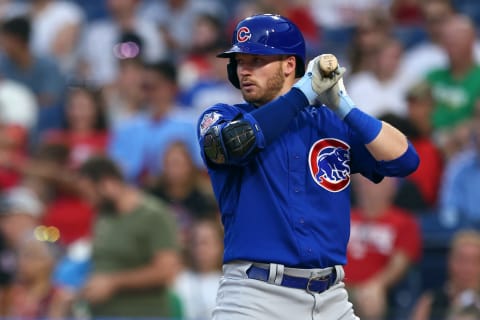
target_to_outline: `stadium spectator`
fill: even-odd
[[[204,14],[220,17],[225,17],[225,9],[221,1],[215,0],[176,0],[154,1],[144,1],[144,4],[140,6],[139,13],[139,17],[145,20],[152,21],[160,31],[166,43],[171,58],[175,59],[182,56],[191,49],[191,45],[196,37],[196,29],[194,28],[197,15]]]
[[[133,118],[145,111],[145,91],[143,85],[144,65],[140,58],[119,59],[119,72],[113,85],[108,88],[105,88],[102,92],[106,107],[106,112],[109,125],[110,128],[115,128],[121,125],[125,121]]]
[[[30,15],[32,23],[32,31],[31,48],[36,54],[48,56],[53,56],[58,63],[61,70],[66,77],[72,77],[77,68],[78,58],[78,48],[82,31],[84,25],[85,15],[81,8],[71,1],[43,0],[32,0],[30,6]]]
[[[409,79],[404,77],[403,73],[399,66],[400,61],[403,50],[401,43],[391,38],[378,45],[376,52],[372,56],[374,63],[370,70],[365,70],[351,76],[348,84],[349,88],[349,94],[361,108],[370,114],[377,117],[387,113],[392,113],[401,116],[405,116],[406,112],[405,93],[411,84]]]
[[[83,290],[83,297],[89,302],[93,317],[167,317],[172,316],[168,290],[168,286],[172,283],[181,262],[178,254],[173,217],[165,205],[124,182],[122,173],[112,160],[101,157],[94,157],[86,161],[80,169],[79,184],[86,195],[99,211],[93,236],[93,249],[92,253],[93,271]]]
[[[5,125],[12,125],[21,127],[25,130],[29,131],[36,125],[38,116],[38,107],[36,98],[33,92],[23,84],[19,82],[4,78],[0,78],[0,122]]]
[[[20,162],[28,156],[28,137],[29,133],[27,128],[18,125],[5,123],[0,120],[0,190],[4,191],[15,186],[21,182],[21,175],[12,165],[12,163]]]
[[[457,154],[449,160],[442,178],[439,203],[439,213],[444,223],[448,226],[454,226],[461,222],[465,224],[473,224],[475,225],[480,223],[480,210],[478,204],[478,200],[480,196],[480,169],[478,165],[478,161],[480,153],[480,102],[477,102],[473,119],[469,128],[470,132],[469,137],[470,143],[468,149]]]
[[[449,0],[424,0],[419,2],[423,20],[422,26],[426,35],[425,39],[405,52],[402,63],[402,67],[409,75],[413,83],[423,80],[426,74],[434,69],[448,67],[448,58],[447,53],[441,44],[442,30],[445,23],[456,14],[454,6],[455,1]],[[477,39],[474,46],[474,56],[476,61],[480,63],[480,43]]]
[[[435,105],[434,111],[432,117],[433,125],[435,130],[445,130],[452,129],[472,117],[475,103],[480,96],[480,68],[473,58],[473,48],[475,37],[475,31],[474,26],[468,17],[456,15],[448,20],[442,27],[441,40],[441,45],[447,53],[449,61],[448,67],[432,70],[427,76],[427,80],[431,84]]]
[[[33,235],[34,228],[39,224],[40,217],[43,214],[44,206],[42,202],[32,189],[25,185],[21,185],[11,189],[3,193],[0,199],[0,316],[6,316],[7,310],[10,304],[8,294],[15,277],[18,267],[18,250],[23,240]]]
[[[355,74],[364,71],[372,71],[376,63],[375,56],[379,48],[387,41],[392,39],[392,31],[393,25],[390,17],[385,11],[376,9],[371,9],[360,15],[353,31],[352,38],[347,49],[345,50],[348,55],[348,69],[350,73]]]
[[[27,186],[18,186],[4,193],[1,203],[1,209],[2,213],[0,223],[0,230],[7,244],[12,248],[17,248],[25,238],[32,235],[34,229],[39,223],[44,211],[44,205],[36,193]]]
[[[59,144],[40,144],[31,158],[11,164],[13,170],[17,170],[21,175],[24,183],[34,190],[45,205],[45,209],[41,219],[41,223],[50,227],[54,227],[58,229],[60,238],[59,243],[63,245],[67,245],[76,240],[90,234],[91,225],[94,213],[91,207],[84,200],[79,197],[72,169],[68,166],[69,150],[65,145]]]
[[[188,147],[194,158],[196,164],[201,164],[200,154],[196,138],[196,133],[194,125],[174,115],[176,108],[176,97],[178,92],[177,79],[177,71],[175,65],[168,61],[164,61],[146,65],[144,79],[144,88],[147,98],[147,112],[129,120],[114,129],[109,147],[109,154],[120,166],[128,181],[143,184],[146,177],[159,175],[162,170],[162,160],[165,152],[171,142],[178,140],[183,141]]]
[[[380,9],[387,12],[389,8],[389,1],[375,0],[368,0],[353,2],[346,0],[310,0],[310,9],[318,26],[325,30],[331,29],[335,30],[356,26],[359,21],[358,19],[366,12],[375,8]]]
[[[41,142],[55,144],[63,144],[69,148],[69,161],[68,165],[72,168],[77,168],[86,160],[93,155],[105,154],[108,143],[108,125],[106,121],[105,110],[100,92],[91,88],[81,86],[76,87],[72,87],[68,90],[65,108],[65,129],[61,130],[50,130],[45,133]]]
[[[1,42],[4,55],[0,56],[0,73],[5,77],[22,83],[32,90],[38,99],[38,103],[41,108],[55,107],[60,103],[63,97],[63,92],[65,88],[65,79],[61,74],[56,61],[46,56],[39,56],[30,49],[31,39],[31,23],[29,19],[25,17],[15,17],[3,22],[0,28],[1,36]]]
[[[106,2],[110,16],[104,19],[92,22],[87,26],[85,33],[85,38],[82,45],[81,54],[85,64],[86,79],[98,86],[102,86],[111,85],[115,80],[118,74],[118,59],[129,58],[139,56],[149,62],[156,61],[167,56],[167,47],[164,39],[157,29],[154,23],[147,19],[143,19],[136,14],[140,0],[109,0]],[[141,45],[132,41],[122,41],[124,33],[135,34],[141,41]]]
[[[386,178],[377,185],[358,175],[352,183],[355,193],[357,204],[351,215],[351,231],[349,243],[347,250],[347,264],[344,271],[349,275],[345,280],[346,285],[351,295],[356,312],[361,319],[386,319],[388,303],[387,294],[396,284],[400,283],[411,267],[419,260],[421,253],[421,234],[415,219],[406,211],[392,205],[397,182],[395,178]]]
[[[164,154],[162,175],[154,178],[148,190],[151,194],[161,199],[169,204],[176,217],[179,230],[179,235],[180,243],[185,246],[189,230],[193,220],[201,218],[216,218],[218,213],[218,209],[214,198],[212,192],[208,193],[204,191],[205,179],[204,173],[194,164],[192,156],[185,143],[173,141]]]
[[[425,203],[429,209],[437,207],[438,194],[440,186],[440,182],[443,172],[444,164],[444,160],[442,152],[435,143],[432,137],[432,126],[431,115],[433,111],[433,100],[431,88],[425,81],[420,83],[413,84],[406,93],[407,109],[407,121],[414,127],[408,132],[404,132],[411,140],[421,160],[419,166],[415,172],[410,175],[407,179],[413,182],[418,188]],[[412,202],[411,199],[404,199],[403,203]]]
[[[457,232],[451,241],[450,251],[447,258],[448,272],[444,285],[440,288],[427,291],[420,297],[413,311],[411,320],[429,320],[448,319],[449,313],[472,305],[472,303],[478,302],[478,296],[480,292],[480,235],[478,231],[470,230],[462,230]],[[452,316],[452,319],[458,319]]]
[[[223,24],[221,20],[215,16],[207,14],[200,14],[196,16],[193,27],[196,32],[196,36],[191,42],[190,47],[186,48],[184,56],[177,62],[179,70],[179,86],[182,91],[187,90],[199,81],[205,80],[215,76],[215,66],[209,58],[213,51],[218,54],[218,48],[225,43]]]
[[[221,226],[217,219],[201,219],[195,221],[191,227],[189,240],[186,250],[187,254],[186,259],[187,265],[178,275],[174,284],[173,288],[180,299],[184,310],[185,319],[191,320],[206,319],[211,319],[219,283],[221,276],[221,270],[223,246],[223,236]]]
[[[51,276],[60,253],[54,244],[36,239],[32,235],[26,239],[23,239],[18,249],[18,267],[15,280],[9,293],[9,305],[6,312],[7,316],[16,319],[62,319],[69,315],[72,296],[60,287],[53,285],[51,281]]]

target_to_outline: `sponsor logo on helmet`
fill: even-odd
[[[240,42],[245,42],[251,38],[251,33],[248,27],[242,26],[244,27],[240,27],[237,32],[237,41]]]
[[[331,192],[338,192],[343,190],[350,184],[350,167],[349,162],[350,160],[349,145],[339,139],[327,138],[316,141],[312,146],[309,153],[309,165],[311,174],[313,179],[318,185]]]

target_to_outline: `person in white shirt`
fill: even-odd
[[[190,320],[207,319],[211,319],[212,313],[215,306],[215,302],[219,283],[221,275],[221,264],[223,249],[223,236],[218,220],[199,220],[194,223],[191,228],[191,236],[187,250],[191,265],[182,271],[177,277],[173,289],[181,301],[185,318]]]
[[[407,110],[406,105],[405,94],[411,84],[410,79],[404,76],[403,70],[399,68],[399,64],[403,50],[402,45],[394,39],[389,39],[378,50],[374,58],[375,64],[370,71],[363,71],[352,75],[349,82],[349,94],[364,111],[372,115],[377,117],[387,113],[392,113],[401,116],[405,116]]]
[[[75,71],[76,65],[78,58],[78,47],[84,21],[85,21],[85,15],[81,8],[71,1],[35,0],[31,2],[30,14],[32,21],[32,32],[31,47],[34,52],[41,55],[50,55],[56,58],[63,73],[67,74]]]

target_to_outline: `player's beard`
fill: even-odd
[[[249,93],[242,91],[242,94],[245,101],[253,104],[257,106],[261,106],[271,101],[276,98],[283,87],[285,82],[285,78],[282,67],[283,66],[279,65],[275,73],[269,78],[267,80],[265,87],[261,87],[257,86],[257,90],[252,93]]]

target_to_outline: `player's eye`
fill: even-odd
[[[255,65],[261,65],[265,63],[264,59],[261,57],[255,57],[253,61]]]

